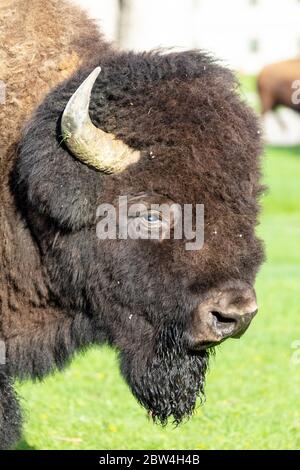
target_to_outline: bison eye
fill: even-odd
[[[174,209],[170,206],[166,204],[165,205],[153,204],[152,207],[148,207],[144,204],[134,204],[129,207],[128,214],[129,218],[128,225],[128,234],[129,238],[137,239],[162,240],[170,238],[170,230],[173,228],[175,220]]]
[[[147,214],[143,215],[144,220],[149,223],[152,224],[156,223],[160,221],[160,217],[158,213],[152,212],[148,212]]]

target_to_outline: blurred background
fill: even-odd
[[[87,9],[92,17],[96,19],[108,38],[115,41],[124,48],[138,50],[145,50],[160,47],[195,48],[203,48],[211,51],[236,69],[248,73],[257,73],[266,63],[273,62],[292,57],[300,54],[300,33],[299,28],[300,0],[228,0],[224,3],[220,0],[87,0],[75,0],[78,4]]]
[[[252,77],[258,74],[266,64],[299,57],[298,67],[300,80],[300,0],[228,0],[224,3],[220,0],[78,0],[75,1],[89,12],[90,16],[97,20],[106,37],[124,49],[139,51],[162,47],[170,47],[180,50],[192,48],[200,48],[211,52],[226,65],[239,72],[240,76],[246,75]],[[267,112],[265,118],[265,135],[268,142],[278,144],[300,144],[300,115],[286,107],[277,109],[277,116]],[[260,104],[255,92],[255,84],[247,90],[248,98],[258,110]]]
[[[114,351],[107,348],[95,348],[84,355],[79,355],[65,372],[50,377],[40,384],[25,383],[19,386],[20,394],[29,410],[24,441],[19,445],[20,449],[287,449],[300,448],[300,147],[300,104],[292,101],[292,92],[300,99],[300,93],[292,87],[295,81],[300,80],[300,0],[116,0],[76,0],[98,22],[106,37],[125,49],[144,50],[160,47],[174,47],[178,50],[197,48],[208,50],[235,71],[241,83],[241,94],[261,117],[267,143],[263,159],[263,178],[269,189],[262,197],[262,214],[258,232],[266,244],[267,260],[259,274],[256,285],[260,310],[251,327],[240,341],[230,340],[219,347],[207,378],[207,400],[204,406],[199,405],[193,419],[177,428],[171,424],[164,428],[154,425],[148,420],[145,412],[135,401],[119,373],[117,357]]]

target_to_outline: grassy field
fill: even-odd
[[[264,163],[265,181],[271,189],[263,198],[264,209],[259,233],[265,240],[268,259],[257,279],[257,290],[260,307],[260,312],[245,336],[240,341],[230,340],[219,347],[207,378],[207,400],[204,406],[198,408],[194,417],[188,422],[177,428],[170,426],[162,428],[149,422],[143,409],[136,403],[124,382],[120,377],[114,352],[105,348],[94,349],[84,356],[76,358],[70,367],[62,374],[57,374],[38,384],[26,383],[18,386],[26,416],[24,439],[19,445],[18,449],[287,449],[300,448],[300,364],[294,364],[292,343],[300,337],[300,147],[291,149],[267,148]]]

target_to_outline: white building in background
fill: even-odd
[[[90,15],[99,21],[107,37],[121,43],[123,48],[137,50],[146,50],[159,47],[176,47],[177,49],[198,48],[209,50],[231,67],[246,73],[256,73],[264,64],[300,55],[300,0],[74,0],[90,11]],[[124,6],[124,15],[120,15],[120,5]]]
[[[203,46],[213,51],[235,68],[248,73],[256,73],[267,63],[298,56],[300,57],[300,0],[228,0],[223,2],[216,0],[199,0],[195,21],[200,27],[200,31],[195,35],[197,47]]]

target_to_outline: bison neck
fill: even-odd
[[[9,178],[11,163],[7,162],[5,168],[2,162],[0,185],[1,198],[0,215],[0,234],[1,238],[0,249],[1,262],[0,269],[0,340],[5,342],[6,356],[6,366],[9,373],[20,378],[31,377],[41,377],[50,372],[56,367],[62,367],[71,354],[77,349],[93,341],[93,326],[90,319],[79,313],[70,312],[60,307],[51,294],[43,267],[39,248],[25,220],[19,210],[10,188]]]

